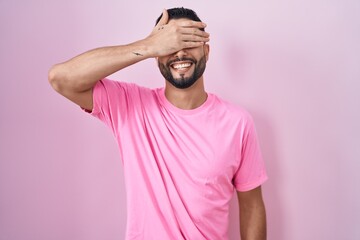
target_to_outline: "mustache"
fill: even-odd
[[[176,62],[185,61],[189,61],[193,63],[194,64],[198,63],[197,62],[197,61],[191,58],[184,57],[182,58],[176,58],[168,61],[167,63],[167,67],[168,67],[172,64]]]

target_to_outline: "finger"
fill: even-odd
[[[208,42],[210,39],[208,37],[204,37],[193,35],[183,35],[182,37],[181,35],[181,39],[182,41],[191,42]]]
[[[183,49],[194,48],[199,47],[205,44],[204,42],[183,42]]]
[[[189,28],[187,27],[200,28],[205,28],[207,25],[206,24],[202,22],[194,21],[188,20],[190,21],[182,21],[180,25],[182,27]]]
[[[161,18],[156,26],[159,26],[164,25],[168,23],[168,17],[169,19],[168,12],[165,8],[162,13],[162,14]]]
[[[208,37],[210,36],[210,34],[197,28],[182,28],[181,31],[182,34],[197,35],[197,36]]]

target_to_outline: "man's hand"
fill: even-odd
[[[184,19],[169,22],[169,18],[167,10],[163,10],[163,15],[159,22],[147,38],[125,45],[103,47],[91,50],[81,54],[65,62],[54,65],[49,72],[49,81],[53,88],[62,95],[82,107],[91,110],[93,106],[92,89],[99,80],[111,74],[147,58],[165,56],[176,52],[182,49],[197,47],[209,41],[209,34],[198,29],[207,26],[203,23]]]
[[[182,49],[198,47],[209,41],[209,34],[199,29],[206,27],[205,23],[190,20],[186,19],[181,19],[174,21],[169,21],[168,12],[164,9],[162,16],[160,20],[151,33],[144,41],[149,48],[150,55],[153,57],[159,57],[168,55],[181,50]]]

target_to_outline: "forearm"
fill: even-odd
[[[151,53],[143,40],[136,42],[127,45],[104,47],[91,50],[81,54],[63,63],[57,64],[51,68],[49,75],[49,79],[52,83],[65,86],[79,92],[87,90],[93,87],[97,81],[135,63],[145,59],[151,57]]]
[[[262,201],[254,205],[250,205],[240,204],[240,232],[242,240],[266,240],[266,216],[265,207]]]
[[[167,24],[168,20],[168,12],[164,10],[162,18],[149,36],[144,39],[127,45],[119,46],[106,47],[94,49],[79,55],[63,63],[57,64],[50,69],[49,74],[49,80],[52,86],[59,92],[66,90],[73,92],[81,92],[89,90],[95,85],[97,81],[113,73],[147,58],[154,57],[165,56],[173,53],[185,48],[191,48],[200,46],[209,41],[209,34],[199,30],[199,28],[204,28],[206,24],[190,20],[179,23],[174,22]]]

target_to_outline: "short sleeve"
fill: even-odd
[[[103,122],[115,132],[121,127],[126,120],[127,117],[132,110],[132,105],[134,97],[136,93],[136,88],[135,84],[116,81],[110,80],[105,78],[97,82],[93,89],[93,107],[92,111],[82,108],[82,110],[99,119]]]
[[[241,157],[239,166],[234,176],[233,180],[235,188],[239,191],[248,191],[253,189],[259,186],[264,183],[268,179],[266,171],[265,166],[261,152],[255,127],[254,123],[251,116],[250,116],[245,124],[241,149]]]

